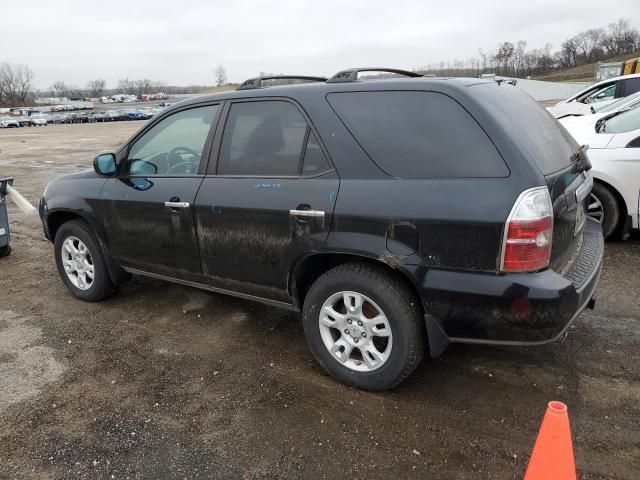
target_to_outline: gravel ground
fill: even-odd
[[[57,276],[50,245],[43,237],[38,218],[24,216],[11,206],[14,253],[0,261],[0,479],[43,478],[342,478],[521,479],[547,402],[554,399],[568,403],[580,479],[640,479],[640,237],[608,244],[596,310],[582,314],[563,343],[524,349],[454,345],[436,360],[426,359],[416,373],[396,390],[384,393],[361,392],[335,382],[320,369],[307,350],[300,321],[297,315],[257,304],[136,277],[113,298],[100,304],[84,303],[72,298]],[[48,181],[57,175],[90,167],[95,152],[114,147],[142,125],[140,121],[0,130],[0,176],[14,175],[16,187],[35,204]]]

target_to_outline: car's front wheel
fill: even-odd
[[[103,300],[112,294],[114,290],[114,286],[109,277],[105,262],[104,255],[95,234],[87,223],[81,220],[73,220],[63,224],[56,233],[54,244],[56,264],[60,276],[65,284],[74,296],[83,300],[94,302]]]
[[[368,390],[383,390],[395,387],[413,372],[423,357],[426,341],[418,302],[407,286],[391,273],[374,266],[353,263],[339,266],[325,273],[314,282],[305,299],[303,311],[303,323],[306,337],[314,357],[332,376],[345,383]]]

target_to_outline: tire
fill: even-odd
[[[4,247],[0,248],[0,258],[5,257],[10,255],[11,251],[12,251],[11,246],[7,245]]]
[[[621,210],[617,200],[613,192],[603,184],[595,182],[589,200],[589,214],[601,223],[604,237],[606,239],[612,235],[620,223],[621,217]]]
[[[380,391],[395,387],[407,378],[416,368],[424,355],[426,342],[420,304],[413,294],[399,278],[381,268],[357,263],[349,263],[337,267],[325,273],[314,282],[305,299],[303,309],[303,325],[306,338],[311,351],[318,363],[332,376],[342,382],[365,390]],[[356,294],[366,298],[360,307],[353,310],[364,313],[364,317],[357,315],[350,317],[344,298],[352,299]],[[331,323],[324,313],[326,304],[333,305],[333,312],[347,314]],[[339,344],[352,347],[347,359],[346,350],[338,352],[344,360],[337,358],[330,350],[332,341],[334,349]],[[373,366],[374,357],[364,358],[373,343],[380,354],[379,358],[387,357]],[[386,319],[386,323],[366,323],[373,317]],[[376,331],[386,333],[388,327],[390,336],[379,335]],[[356,325],[357,318],[362,318],[365,323],[360,322]]]
[[[97,302],[105,299],[112,295],[115,289],[107,270],[103,252],[93,231],[84,220],[71,220],[60,226],[55,236],[54,245],[54,253],[57,267],[60,277],[74,296],[84,301]],[[77,267],[70,267],[71,269],[80,268],[68,275],[64,263],[67,258],[75,255],[64,247],[70,243],[72,248],[77,248],[76,254],[83,266]],[[93,280],[90,276],[86,271],[88,267],[93,267]],[[80,242],[84,245],[88,254],[83,257]]]

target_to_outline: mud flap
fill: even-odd
[[[627,215],[623,224],[621,234],[621,239],[624,240],[628,240],[630,237],[630,232],[632,229],[632,219],[631,215]]]
[[[425,323],[428,337],[430,353],[432,358],[440,356],[450,343],[448,337],[436,320],[431,314],[425,314]]]

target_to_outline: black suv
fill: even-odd
[[[396,386],[416,368],[427,346],[434,357],[451,342],[520,345],[541,344],[561,338],[581,310],[592,306],[602,264],[603,240],[600,225],[585,215],[585,202],[592,185],[587,154],[546,111],[514,86],[484,80],[421,78],[415,73],[381,68],[406,77],[362,81],[358,76],[364,69],[351,69],[330,78],[296,77],[298,84],[265,86],[272,78],[249,79],[235,91],[194,98],[175,104],[148,123],[116,152],[97,155],[93,171],[68,175],[49,183],[39,207],[46,237],[54,242],[55,257],[62,280],[76,297],[90,301],[103,300],[133,273],[301,311],[306,338],[315,357],[330,374],[344,382],[374,391]]]

